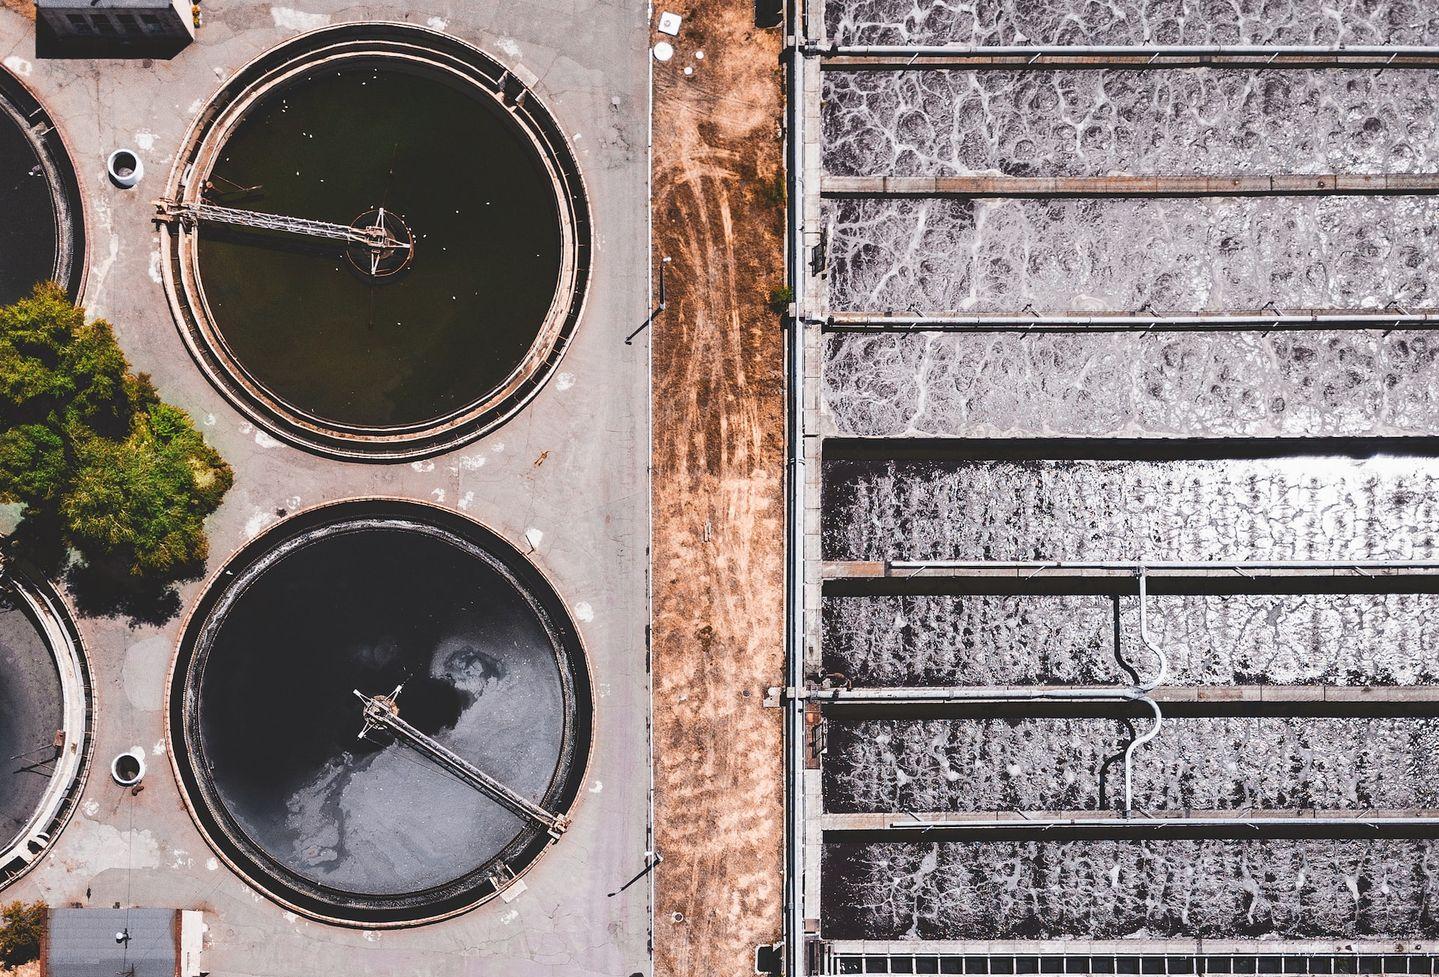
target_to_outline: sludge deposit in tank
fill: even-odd
[[[187,626],[169,693],[173,755],[193,813],[211,842],[233,867],[280,902],[320,919],[368,925],[398,925],[443,917],[483,901],[509,885],[565,832],[590,748],[590,690],[584,651],[562,603],[541,573],[505,542],[465,518],[420,504],[355,502],[313,510],[281,523],[240,552],[216,578]]]

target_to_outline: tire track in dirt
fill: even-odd
[[[783,682],[783,537],[784,417],[783,337],[767,293],[782,281],[781,87],[779,33],[755,29],[751,2],[704,0],[686,14],[673,62],[655,64],[654,210],[655,260],[668,254],[667,310],[654,321],[653,642],[656,844],[665,861],[656,869],[655,973],[664,977],[752,974],[754,946],[779,939],[782,905],[783,765],[781,712],[762,708],[763,689]]]

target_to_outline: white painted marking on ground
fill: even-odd
[[[108,243],[105,249],[107,253],[103,261],[92,262],[87,293],[87,310],[92,318],[105,318],[104,294],[107,277],[119,254],[119,239],[113,232],[113,211],[107,199],[102,196],[93,198],[92,207],[98,227],[108,235]],[[109,179],[102,170],[97,176],[98,183]]]
[[[161,270],[162,253],[157,247],[151,254],[149,259],[148,274],[151,280],[157,284],[162,284],[163,280]]]
[[[522,56],[519,44],[513,38],[505,37],[499,40],[498,44],[501,50],[510,57],[518,59]]]
[[[380,938],[380,933],[377,931],[370,930],[368,931],[364,931],[363,935],[365,940],[369,942],[378,942]]]
[[[558,390],[562,391],[570,389],[575,384],[576,380],[575,376],[571,373],[567,372],[560,372],[556,378],[556,386]]]
[[[153,133],[147,130],[141,130],[135,134],[135,142],[141,150],[149,151],[154,148],[156,137]]]
[[[591,604],[581,600],[574,605],[574,610],[576,615],[581,621],[588,622],[593,621],[595,615]]]
[[[591,793],[600,793],[603,788],[602,782],[596,780],[588,792]]]
[[[163,756],[165,753],[165,745],[164,740],[159,740],[152,748],[151,752],[153,756]]]
[[[285,920],[290,923],[293,923],[297,921],[299,917],[294,913],[286,910],[282,915]]]
[[[206,869],[210,871],[214,871],[218,869],[218,862],[216,858],[212,857],[207,859],[206,864]]]
[[[276,446],[280,443],[268,434],[262,430],[256,429],[254,436],[254,441],[259,447],[268,449]]]
[[[463,456],[458,459],[459,468],[465,471],[472,471],[477,470],[482,467],[487,463],[487,459],[482,453],[469,456]]]
[[[269,510],[261,509],[256,509],[245,523],[244,530],[247,538],[252,538],[258,534],[276,518]]]
[[[499,918],[502,923],[508,925],[518,918],[518,910],[512,909],[501,914]]]
[[[501,441],[496,441],[491,447],[491,451],[495,453],[502,453],[506,448],[505,442]]]
[[[468,510],[474,502],[474,493],[471,491],[467,491],[458,503],[459,507],[463,510]]]
[[[82,806],[82,812],[87,817],[93,817],[99,811],[100,807],[99,803],[94,800],[87,800]]]
[[[27,77],[33,72],[33,66],[31,62],[16,55],[6,56],[3,62],[4,66],[14,73],[22,77]]]
[[[525,530],[525,538],[532,549],[537,549],[544,537],[544,533],[541,530],[531,527]]]
[[[501,897],[504,902],[508,903],[512,902],[526,891],[527,887],[526,882],[522,879],[507,888],[501,893]]]
[[[161,867],[161,850],[155,837],[150,830],[121,830],[113,825],[93,821],[74,824],[66,832],[66,856],[64,861],[46,862],[46,870],[69,874],[71,865],[84,865],[87,872],[95,876],[108,871],[157,869]]]
[[[242,421],[238,428],[239,432],[244,435],[248,435],[253,429],[253,425],[247,421]]]
[[[300,32],[314,30],[328,25],[331,21],[331,16],[327,14],[311,13],[285,7],[271,6],[272,17],[276,27]]]
[[[427,21],[427,26],[433,30],[442,31],[446,29],[448,24],[445,19],[438,17],[430,17]]]
[[[421,473],[426,473],[434,470],[435,464],[433,461],[423,460],[411,462],[411,468],[415,471]]]
[[[601,698],[607,698],[611,693],[611,687],[609,683],[599,683],[597,686],[597,695]],[[687,695],[681,695],[680,702],[687,698]]]
[[[206,426],[213,426],[216,422],[216,416],[212,413],[207,413],[203,422]]]
[[[431,493],[436,502],[444,504],[446,497],[446,491],[442,488],[434,488]]]

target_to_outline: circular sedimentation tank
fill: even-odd
[[[29,294],[36,282],[55,279],[73,296],[79,295],[84,269],[84,240],[81,195],[69,154],[48,114],[21,81],[0,67],[0,213],[6,217],[0,224],[0,305],[10,304]]]
[[[577,164],[555,120],[524,83],[499,63],[453,37],[411,26],[368,24],[322,29],[280,46],[243,69],[210,101],[177,158],[167,192],[164,272],[173,308],[192,351],[213,382],[253,419],[293,443],[337,457],[389,459],[423,456],[454,447],[504,422],[532,398],[557,365],[576,326],[586,293],[591,253],[588,206]]]
[[[89,758],[91,691],[88,670],[71,616],[50,588],[11,566],[0,577],[0,765],[0,887],[32,867],[66,824],[82,786]]]
[[[187,623],[170,680],[169,720],[173,760],[190,809],[212,845],[238,872],[284,905],[326,921],[369,926],[411,925],[461,912],[499,893],[563,836],[539,818],[498,800],[392,730],[368,726],[359,692],[397,706],[399,717],[421,736],[565,824],[575,801],[589,754],[592,700],[584,651],[563,603],[539,570],[505,541],[458,514],[413,502],[355,501],[309,510],[273,528],[239,552],[216,577]]]

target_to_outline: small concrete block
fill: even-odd
[[[662,33],[672,36],[678,36],[682,20],[681,15],[669,11],[661,12],[658,24],[658,30]]]
[[[521,879],[509,886],[501,892],[501,899],[506,903],[512,902],[526,891],[527,887],[525,881]]]

